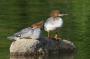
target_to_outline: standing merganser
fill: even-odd
[[[57,28],[61,28],[63,24],[63,19],[59,16],[63,16],[68,14],[60,14],[60,11],[58,10],[53,10],[50,15],[50,16],[45,23],[44,26],[45,31],[47,31],[48,33],[48,37],[50,37],[49,32],[50,34],[50,31],[56,30]],[[56,35],[55,34],[55,36],[56,36]]]
[[[38,39],[40,35],[41,31],[40,29],[43,25],[43,22],[41,21],[39,22],[34,24],[30,27],[24,29],[19,32],[18,32],[13,35],[9,37],[7,37],[11,40],[18,40],[23,38],[30,39]]]

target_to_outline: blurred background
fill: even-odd
[[[61,34],[63,38],[70,40],[75,43],[75,44],[77,48],[77,52],[75,56],[75,59],[90,59],[90,5],[89,7],[90,3],[90,0],[0,0],[0,59],[9,59],[9,48],[11,43],[7,37],[20,30],[24,28],[28,27],[32,24],[38,21],[42,20],[46,20],[49,16],[50,11],[54,9],[58,9],[59,10],[63,13],[70,14],[67,16],[62,17],[64,21],[64,24],[61,31]],[[44,32],[43,30],[44,34],[45,36],[46,34],[45,30]]]

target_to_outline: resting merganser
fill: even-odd
[[[57,28],[61,28],[63,24],[63,19],[59,16],[63,16],[68,14],[60,14],[60,11],[58,10],[53,10],[50,15],[50,16],[45,23],[44,26],[45,31],[49,32],[48,33],[48,38],[50,35],[49,36],[50,31],[53,31],[57,29]]]
[[[40,27],[41,28],[43,24],[42,20],[41,22],[39,22],[34,24],[30,27],[24,29],[19,32],[18,32],[13,35],[9,37],[7,37],[11,40],[16,40],[24,38],[29,39],[38,39],[41,33]]]

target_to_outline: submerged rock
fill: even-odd
[[[62,40],[58,41],[54,39],[42,38],[38,38],[40,39],[35,40],[37,39],[22,39],[14,41],[12,43],[10,47],[10,55],[15,55],[13,56],[18,55],[33,55],[40,54],[44,54],[49,53],[47,54],[52,53],[59,53],[61,51],[65,51],[63,52],[67,51],[65,52],[70,51],[74,51],[75,47],[75,45],[70,41],[66,40]]]

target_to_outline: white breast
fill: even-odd
[[[58,19],[54,21],[52,17],[50,17],[46,23],[45,22],[44,27],[46,31],[50,31],[54,30],[59,27],[62,27],[63,22],[62,18],[59,17],[55,19]]]

